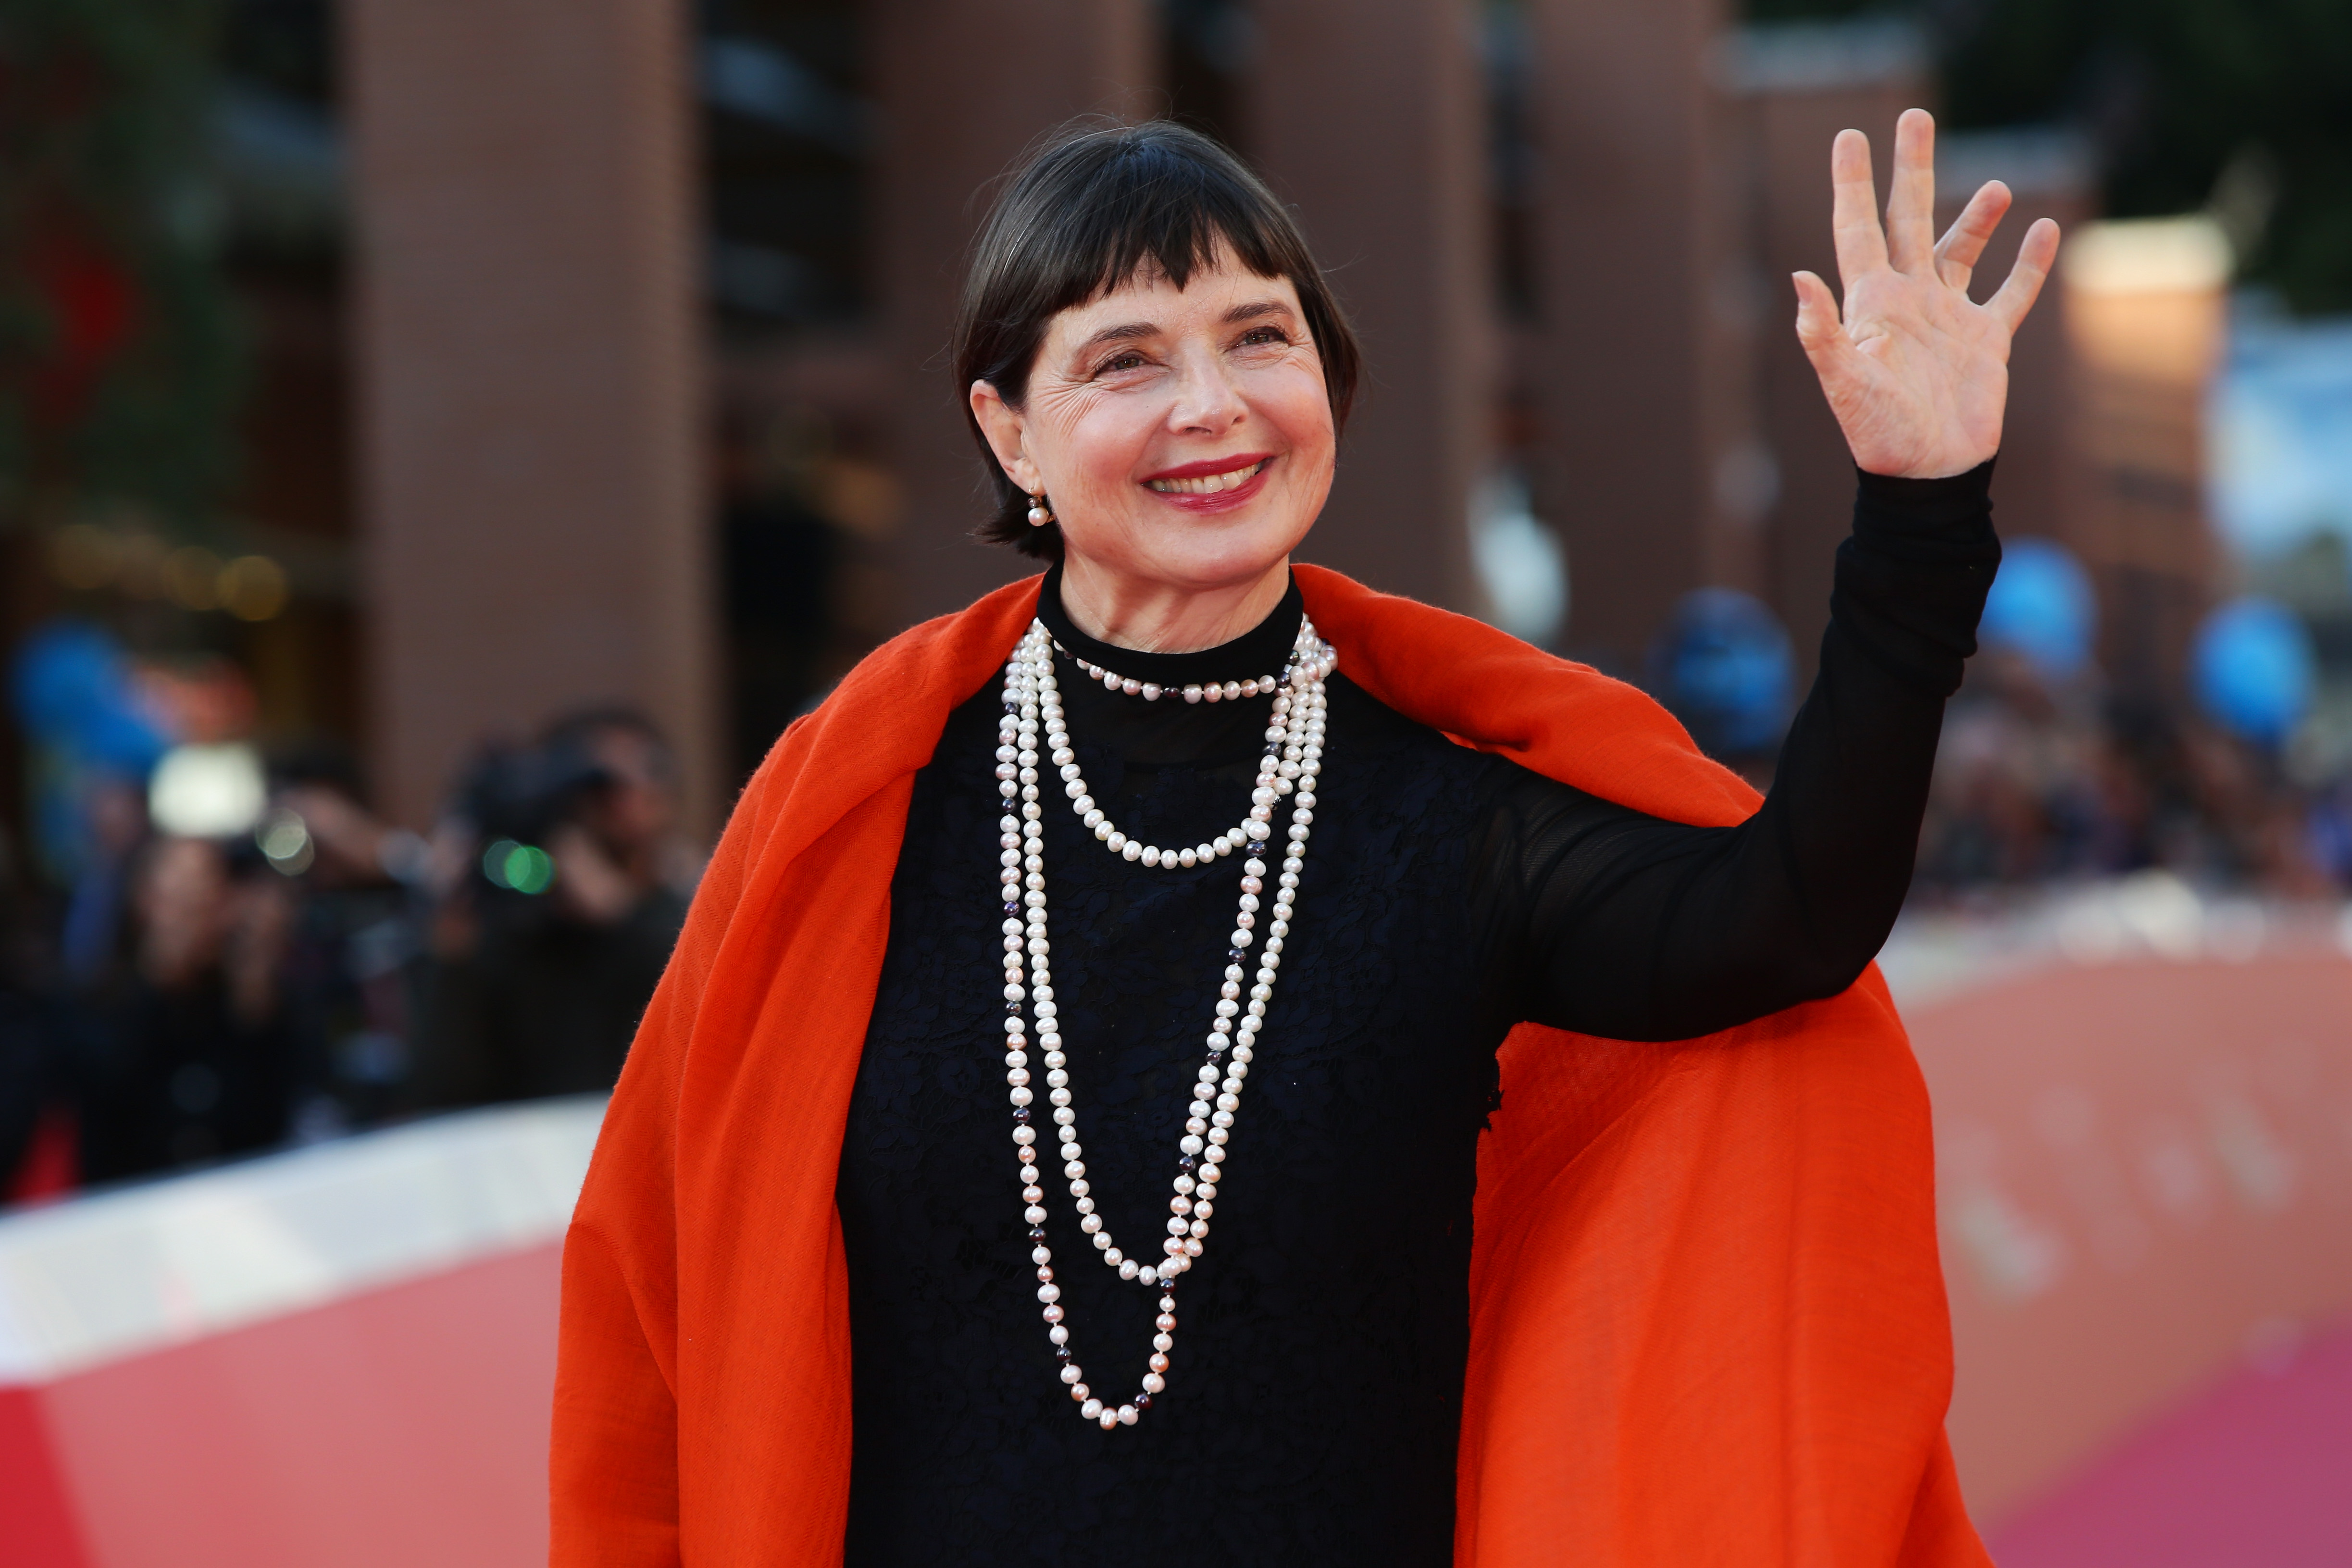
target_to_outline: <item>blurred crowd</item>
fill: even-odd
[[[373,815],[353,769],[330,752],[260,756],[259,805],[236,831],[189,831],[157,793],[169,756],[146,779],[82,760],[65,800],[47,803],[71,857],[6,855],[0,880],[0,1203],[159,1173],[459,1106],[610,1089],[680,926],[699,863],[680,832],[674,760],[660,730],[637,712],[612,707],[567,715],[529,742],[487,746],[455,784],[429,838],[394,827]]]
[[[1993,647],[1977,659],[1948,712],[1921,845],[1915,899],[1964,904],[2021,887],[2164,868],[2195,886],[2300,899],[2334,896],[2352,883],[2352,801],[2342,784],[2318,787],[2293,776],[2284,754],[2174,705],[2115,700],[2082,684],[2053,681],[2021,651]]]
[[[2028,537],[2008,541],[1963,687],[1948,705],[1922,835],[1912,900],[1917,905],[1995,909],[2021,890],[2161,868],[2194,888],[2288,900],[2333,898],[2352,890],[2352,729],[2341,658],[2332,672],[2304,616],[2275,599],[2248,593],[2222,602],[2204,616],[2188,654],[2185,692],[2109,679],[2097,661],[2097,595],[2081,563],[2054,542]],[[1651,650],[1643,682],[1679,716],[1703,748],[1765,788],[1801,684],[1791,641],[1766,605],[1745,594],[1709,588],[1685,597]],[[2333,555],[2322,573],[2352,605],[2352,577]]]

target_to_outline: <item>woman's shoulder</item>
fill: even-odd
[[[1342,674],[1335,674],[1328,683],[1331,742],[1336,760],[1343,763],[1360,758],[1387,773],[1403,769],[1442,780],[1447,788],[1486,793],[1501,781],[1527,771],[1504,756],[1471,746],[1392,707]]]

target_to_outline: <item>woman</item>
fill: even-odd
[[[882,649],[782,741],[740,803],[620,1083],[568,1246],[553,1481],[558,1563],[1078,1563],[1201,1549],[1244,1563],[1979,1561],[1939,1437],[1950,1368],[1928,1205],[1924,1099],[1869,963],[1906,889],[1937,732],[1998,555],[1985,493],[2005,395],[2006,347],[2055,254],[2055,228],[2036,225],[2013,278],[1982,308],[1964,287],[2008,196],[1989,185],[1935,246],[1930,121],[1904,120],[1885,238],[1859,134],[1833,153],[1844,316],[1819,279],[1800,275],[1800,330],[1863,471],[1818,679],[1762,809],[1639,694],[1469,623],[1288,563],[1324,503],[1357,366],[1348,330],[1287,215],[1227,153],[1169,124],[1073,134],[1039,153],[1009,185],[974,252],[956,352],[1001,503],[988,530],[1055,565]]]

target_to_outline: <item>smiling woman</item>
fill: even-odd
[[[1076,137],[1034,164],[1011,190],[979,242],[959,312],[953,355],[999,504],[981,535],[1045,559],[1067,561],[1065,596],[1081,627],[1130,647],[1171,651],[1214,646],[1263,621],[1287,584],[1279,567],[1321,511],[1359,371],[1359,350],[1341,310],[1287,214],[1248,169],[1203,137],[1164,124],[1143,135]]]
[[[1982,307],[1966,286],[2008,195],[1989,185],[1936,242],[1930,121],[1902,121],[1885,227],[1859,134],[1832,151],[1843,300],[1801,275],[1798,330],[1858,460],[1858,496],[1815,682],[1761,804],[1640,694],[1470,622],[1289,562],[1324,507],[1358,371],[1355,341],[1287,211],[1223,148],[1170,123],[1074,131],[1015,172],[976,247],[954,356],[996,500],[980,532],[1052,566],[880,649],[782,741],[742,798],[618,1086],[568,1244],[553,1469],[556,1563],[1077,1563],[1182,1549],[1240,1563],[1982,1563],[1940,1436],[1950,1374],[1922,1090],[1871,963],[1906,889],[1937,733],[2000,555],[1986,499],[2005,398],[2008,342],[2054,255],[2054,229],[2030,232],[2016,275]]]

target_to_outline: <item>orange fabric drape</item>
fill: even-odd
[[[1752,1564],[1980,1568],[1989,1563],[1962,1510],[1941,1427],[1950,1384],[1949,1333],[1934,1235],[1927,1100],[1895,1014],[1874,971],[1846,994],[1698,1041],[1631,1046],[1523,1026],[1503,1047],[1503,1101],[1481,1146],[1455,1562],[1467,1567]],[[851,1447],[846,1277],[833,1195],[843,1129],[889,927],[888,892],[913,783],[953,710],[994,677],[1033,615],[1036,578],[907,633],[874,654],[779,742],[736,808],[614,1094],[567,1242],[552,1465],[555,1564],[831,1565],[842,1555]],[[1754,792],[1696,752],[1678,725],[1641,693],[1472,621],[1299,566],[1306,605],[1355,681],[1409,717],[1642,811],[1692,823],[1730,824],[1754,810]]]

